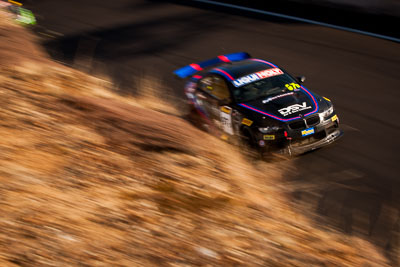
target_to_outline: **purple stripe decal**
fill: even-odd
[[[254,111],[259,113],[270,117],[276,119],[280,121],[290,121],[302,118],[299,116],[293,118],[287,119],[280,118],[274,115],[268,113],[246,104],[240,103],[239,105],[246,108]],[[308,116],[318,111],[319,108],[317,103],[315,99],[311,93],[306,89],[302,86],[300,87],[309,95],[312,100],[314,104],[315,108],[314,110],[306,114],[304,114],[304,117]]]
[[[263,63],[273,67],[277,68],[279,67],[275,65],[270,62],[265,61],[260,59],[250,59],[251,61],[255,61]]]
[[[314,97],[305,87],[301,86],[302,89],[310,96],[313,101],[315,108],[314,110],[308,113],[304,114],[304,117],[308,116],[318,111],[319,107]]]
[[[234,79],[230,74],[223,70],[218,68],[213,69],[214,72],[218,72],[222,74],[226,77],[231,80],[235,80]]]
[[[296,117],[297,118],[287,119],[282,119],[278,117],[273,115],[257,109],[248,105],[242,103],[240,104],[239,105],[246,108],[257,112],[270,117],[281,121],[288,121],[293,120],[298,118]]]

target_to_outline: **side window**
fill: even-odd
[[[228,86],[224,80],[218,77],[215,77],[214,82],[214,86],[213,95],[214,95],[219,99],[226,99],[230,97]]]
[[[211,93],[213,90],[213,76],[209,76],[202,79],[199,84],[200,89],[211,94]]]
[[[217,98],[221,100],[226,99],[230,97],[229,89],[225,81],[221,78],[217,76],[208,76],[203,79],[200,83],[200,88],[205,91],[209,93]]]

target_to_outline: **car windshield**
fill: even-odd
[[[300,85],[292,77],[285,73],[284,74],[256,81],[246,85],[232,89],[236,102],[246,102],[258,99],[263,99],[275,95],[292,91],[300,87]]]

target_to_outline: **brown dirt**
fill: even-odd
[[[161,266],[220,265],[303,266],[386,266],[386,259],[370,244],[357,238],[345,237],[333,231],[320,230],[298,211],[291,209],[290,203],[279,189],[281,169],[272,163],[248,163],[235,148],[196,129],[180,118],[152,110],[148,102],[117,95],[108,89],[109,83],[50,62],[35,44],[32,35],[23,29],[3,20],[0,24],[0,210],[0,265],[44,266],[89,265],[136,266],[151,265]],[[161,110],[161,101],[155,109]],[[12,46],[8,40],[15,40]]]

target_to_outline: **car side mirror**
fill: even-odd
[[[306,77],[304,76],[300,76],[295,78],[297,79],[299,83],[304,83],[306,79]]]

